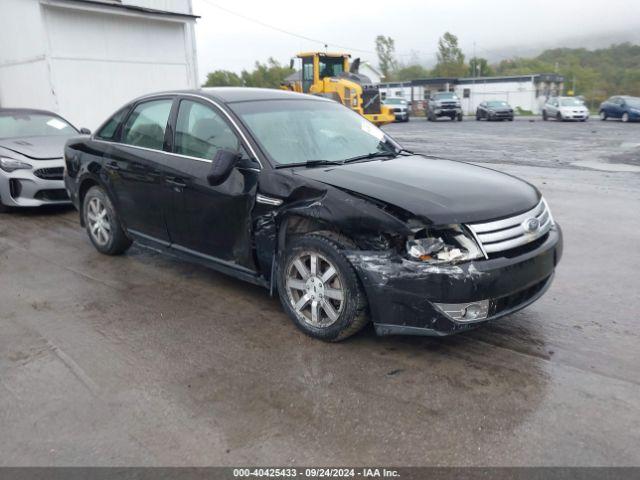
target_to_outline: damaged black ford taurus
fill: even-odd
[[[134,241],[197,262],[277,292],[286,312],[303,332],[323,340],[338,341],[355,333],[371,320],[378,334],[445,335],[465,330],[521,309],[539,298],[549,286],[562,252],[562,234],[539,190],[522,180],[479,166],[413,154],[351,110],[329,99],[277,90],[234,88],[159,93],[137,99],[115,113],[92,137],[70,141],[65,148],[66,186],[94,246],[103,254],[122,254]]]

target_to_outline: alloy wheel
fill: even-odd
[[[624,121],[625,123],[629,121],[629,114],[626,112],[624,112],[621,119],[623,123]]]
[[[343,282],[337,269],[330,260],[318,253],[310,251],[304,251],[292,257],[286,268],[286,284],[287,296],[294,313],[302,321],[313,327],[325,328],[334,324],[338,319],[344,307],[346,294]]]
[[[94,197],[90,199],[87,210],[87,221],[89,225],[89,230],[92,237],[98,245],[103,246],[107,245],[111,238],[111,226],[109,214],[103,202],[98,197]]]

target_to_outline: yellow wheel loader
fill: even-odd
[[[350,54],[317,52],[305,52],[297,54],[297,58],[301,60],[301,69],[286,79],[281,88],[330,98],[352,109],[373,123],[380,126],[394,121],[395,117],[390,108],[382,104],[378,86],[372,84],[371,80],[364,75],[358,73],[360,60],[356,59],[350,66]],[[291,60],[291,69],[295,66],[295,59]]]

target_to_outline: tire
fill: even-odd
[[[353,267],[342,252],[345,247],[341,241],[319,233],[314,233],[301,236],[291,237],[277,267],[277,284],[279,297],[284,309],[297,327],[306,334],[317,339],[330,342],[340,341],[360,331],[369,321],[366,296]],[[313,270],[311,258],[316,257],[316,275],[312,275]],[[322,274],[327,275],[330,271],[332,266],[335,273],[330,277],[322,279]],[[333,296],[327,295],[330,287]],[[313,314],[314,304],[316,311],[315,320]],[[296,305],[303,305],[296,309]]]
[[[430,112],[428,113],[427,114],[427,120],[432,122],[436,120],[432,113]]]
[[[602,109],[599,113],[599,116],[600,120],[605,121],[606,121],[608,117],[605,111],[603,110]]]
[[[87,232],[91,241],[96,249],[100,252],[107,255],[118,255],[123,253],[131,246],[132,242],[127,236],[120,223],[118,215],[111,201],[103,188],[99,186],[94,186],[89,189],[84,198],[82,210]]]
[[[463,116],[462,114],[458,114],[457,116],[457,120],[459,121],[463,121]]]
[[[547,121],[548,119],[548,115],[545,109],[544,111],[543,109],[542,113],[542,117],[543,121]]]
[[[477,113],[476,114],[476,121],[480,121],[481,119],[480,115]]]
[[[1,198],[0,201],[0,214],[3,213],[7,213],[11,211],[11,207],[7,206],[2,203]]]
[[[560,112],[559,111],[556,115],[556,120],[559,121],[563,121],[563,120],[562,116]]]
[[[628,112],[625,112],[622,114],[621,121],[625,123],[629,122],[629,116]]]

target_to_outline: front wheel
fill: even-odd
[[[93,245],[99,252],[109,255],[117,255],[125,252],[130,246],[132,242],[126,235],[120,224],[119,218],[111,201],[103,188],[99,186],[94,186],[89,189],[84,198],[83,205],[83,216],[87,232]]]
[[[604,121],[607,120],[608,117],[605,111],[603,110],[602,109],[599,113],[599,116],[600,120]]]
[[[559,121],[563,121],[563,118],[560,112],[559,111],[556,115],[556,120]]]
[[[463,115],[462,114],[458,114],[457,116],[457,120],[460,121],[464,120],[463,119]]]
[[[622,122],[626,122],[625,123],[629,121],[629,114],[626,112],[624,112],[621,118]]]
[[[542,113],[542,117],[543,121],[547,121],[548,119],[548,115],[545,109],[544,111],[543,109]]]
[[[296,326],[306,334],[317,339],[333,342],[342,340],[358,332],[368,321],[366,297],[354,269],[342,252],[344,248],[335,240],[321,234],[309,234],[304,236],[294,237],[288,243],[277,268],[278,293],[283,307]]]

